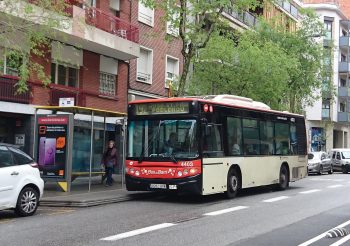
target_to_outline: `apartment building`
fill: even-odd
[[[73,5],[68,9],[70,28],[57,30],[50,45],[45,52],[45,57],[37,57],[33,55],[30,59],[44,66],[45,74],[51,78],[51,83],[45,88],[33,73],[28,82],[28,91],[22,94],[17,94],[14,87],[18,80],[18,68],[10,66],[11,57],[5,57],[3,50],[13,47],[2,46],[0,51],[3,66],[1,67],[0,86],[0,141],[20,145],[28,153],[32,153],[34,120],[34,105],[44,105],[59,106],[59,98],[74,98],[74,105],[113,111],[126,112],[130,60],[134,60],[140,56],[139,28],[131,23],[131,15],[130,2],[122,0],[95,0],[91,1],[70,1]],[[0,19],[16,13],[9,12],[2,5]],[[35,5],[30,4],[32,8],[39,8]],[[18,18],[24,18],[19,13]],[[22,4],[18,8],[24,8]]]
[[[350,105],[349,96],[350,72],[349,59],[350,45],[349,38],[350,22],[341,7],[340,1],[334,0],[330,0],[326,1],[322,0],[307,0],[303,6],[314,9],[319,16],[320,20],[324,23],[325,34],[321,41],[328,52],[329,56],[324,59],[324,64],[329,66],[329,74],[323,82],[324,85],[322,91],[314,92],[323,96],[312,105],[314,106],[305,108],[306,114],[309,144],[309,150],[316,151],[322,150],[327,151],[333,148],[345,148],[349,147],[349,139]],[[335,89],[335,97],[329,92],[328,84],[332,84]]]
[[[244,11],[238,11],[233,8],[229,8],[224,11],[223,16],[230,22],[232,27],[237,30],[243,30],[256,27],[259,23],[258,17],[262,16],[265,20],[270,21],[275,21],[279,24],[285,26],[286,30],[291,31],[295,31],[300,17],[299,9],[301,8],[301,3],[297,0],[287,1],[289,0],[279,0],[274,3],[269,2],[261,0],[262,5],[254,10]]]
[[[182,72],[183,60],[181,52],[182,46],[182,42],[178,35],[178,31],[163,19],[164,13],[162,9],[153,9],[146,6],[138,0],[130,0],[131,18],[130,22],[139,28],[140,46],[140,53],[139,58],[130,61],[130,80],[128,92],[129,100],[168,97],[169,93],[169,83],[175,84],[179,76]]]

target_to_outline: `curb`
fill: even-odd
[[[130,194],[123,196],[116,197],[110,198],[104,198],[93,200],[58,200],[42,199],[40,202],[40,206],[51,207],[78,207],[83,208],[109,204],[123,202],[132,200],[143,199],[151,198],[159,195],[159,194],[151,192],[149,193],[144,193]]]

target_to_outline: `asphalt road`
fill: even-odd
[[[274,191],[269,187],[250,189],[242,191],[238,197],[228,201],[221,195],[201,197],[195,196],[168,196],[162,195],[144,200],[137,200],[95,207],[77,209],[40,207],[36,215],[28,218],[18,218],[10,211],[0,211],[0,245],[14,246],[19,245],[61,245],[168,245],[214,245],[251,246],[298,245],[302,246],[313,245],[350,245],[350,236],[331,238],[326,238],[324,233],[340,225],[350,231],[350,174],[339,174],[312,176],[291,184],[290,189],[283,191]]]

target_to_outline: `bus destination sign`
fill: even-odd
[[[189,103],[187,102],[173,102],[169,103],[154,103],[136,104],[135,107],[135,114],[138,115],[146,115],[167,114],[182,114],[189,113]]]

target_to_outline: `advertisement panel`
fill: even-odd
[[[39,165],[39,169],[41,173],[42,178],[54,178],[60,180],[66,180],[67,176],[68,151],[69,127],[69,119],[70,115],[38,115],[37,120],[37,156],[37,161]]]

